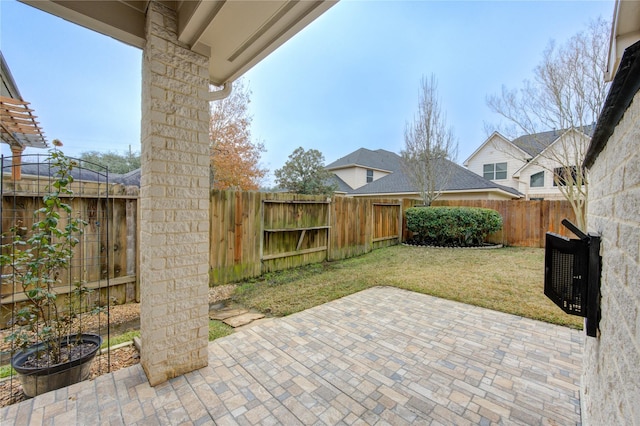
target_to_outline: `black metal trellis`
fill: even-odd
[[[83,332],[93,332],[108,340],[110,336],[110,309],[111,299],[109,282],[111,257],[110,242],[111,203],[109,197],[109,173],[106,167],[76,159],[69,159],[75,163],[71,173],[74,179],[72,186],[73,193],[65,201],[72,206],[72,215],[84,221],[83,231],[74,250],[74,255],[68,267],[58,275],[59,281],[54,289],[61,309],[70,312],[82,312],[75,320]],[[2,194],[0,232],[4,250],[10,250],[9,244],[17,231],[24,241],[28,238],[37,210],[42,207],[43,197],[51,191],[55,178],[55,167],[50,156],[37,154],[18,157],[0,157],[0,185]],[[19,284],[15,282],[5,270],[0,277],[0,348],[0,365],[9,365],[10,357],[19,350],[14,343],[4,343],[4,338],[19,327],[17,313],[25,301]],[[82,282],[92,291],[81,298],[79,306],[71,306],[73,298],[66,296],[73,293],[77,282]],[[100,373],[109,372],[111,363],[110,353],[108,349],[103,355],[107,360],[98,362],[97,367]],[[20,398],[18,381],[12,371],[9,384],[11,394]],[[95,315],[89,313],[96,307],[100,307],[102,313]],[[21,173],[14,173],[17,167],[21,168]],[[20,180],[14,179],[21,174]]]

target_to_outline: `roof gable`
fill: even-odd
[[[502,143],[507,145],[512,146],[512,143],[504,136],[495,130],[463,163],[464,166],[467,167],[470,161],[479,154],[487,147],[492,145],[495,146],[496,141],[500,141]]]
[[[550,131],[533,134],[524,135],[514,139],[511,143],[518,148],[529,155],[532,158],[536,156],[556,140],[557,140],[560,135],[557,130]]]

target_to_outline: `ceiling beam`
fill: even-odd
[[[146,7],[147,2],[127,2],[97,0],[93,1],[71,0],[67,1],[57,0],[46,1],[36,0],[20,0],[24,3],[57,16],[63,17],[68,20],[92,30],[114,38],[126,44],[143,49],[145,42],[145,11],[139,8]]]

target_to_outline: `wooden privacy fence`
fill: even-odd
[[[403,225],[402,218],[405,205],[400,199],[361,199],[340,197],[308,196],[293,194],[226,191],[213,191],[211,198],[211,220],[210,283],[215,284],[231,282],[260,275],[266,272],[286,269],[327,260],[339,260],[365,253],[377,248],[400,243],[402,237]]]
[[[511,200],[437,200],[432,203],[433,206],[456,206],[490,208],[499,212],[503,219],[503,230],[489,236],[489,241],[513,246],[532,247],[545,247],[545,232],[552,232],[569,237],[576,238],[573,234],[561,225],[561,221],[566,218],[575,223],[575,215],[568,201],[560,200],[525,201]]]
[[[74,182],[74,192],[83,194],[67,201],[75,215],[87,222],[79,243],[74,249],[75,254],[69,270],[60,271],[58,279],[62,284],[55,290],[61,302],[72,287],[65,283],[80,281],[86,282],[86,287],[97,290],[92,299],[107,301],[107,292],[112,303],[124,303],[138,300],[138,291],[136,283],[137,247],[137,190],[128,196],[121,185],[109,185],[109,196],[104,195],[106,185],[89,182]],[[34,212],[42,206],[42,184],[35,179],[26,178],[19,182],[5,183],[1,212],[3,244],[9,243],[12,238],[12,228],[19,227],[23,229],[16,231],[26,239],[34,221]],[[6,325],[10,318],[14,303],[21,304],[27,296],[9,280],[3,280],[0,287],[1,325]]]
[[[382,247],[397,244],[409,236],[403,212],[417,201],[406,199],[377,199],[313,196],[290,194],[229,191],[212,191],[210,208],[210,284],[221,284],[258,276],[266,272],[286,269],[327,260],[339,260],[360,255]],[[85,184],[82,197],[74,197],[73,209],[94,220],[88,224],[81,249],[89,253],[99,253],[97,262],[77,266],[90,286],[108,277],[111,295],[119,304],[139,299],[136,274],[138,253],[137,248],[137,192],[127,194],[121,186],[113,185],[108,200],[91,194],[91,185]],[[497,210],[505,220],[503,230],[490,236],[489,241],[516,246],[543,247],[545,232],[549,231],[573,237],[560,223],[563,218],[574,221],[575,217],[568,201],[436,200],[433,205],[482,207]],[[16,190],[20,196],[3,196],[2,213],[3,229],[8,230],[18,219],[27,228],[32,222],[32,213],[40,201],[29,188],[30,183],[26,181]],[[13,295],[3,282],[1,293],[3,309]],[[111,248],[103,246],[108,231]]]

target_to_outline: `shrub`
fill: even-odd
[[[466,207],[414,207],[406,210],[407,226],[408,230],[414,233],[414,243],[443,246],[474,246],[483,244],[488,234],[502,229],[502,218],[498,212],[490,209]]]

